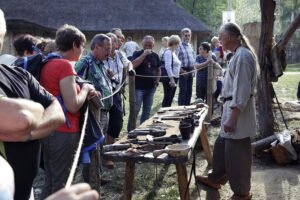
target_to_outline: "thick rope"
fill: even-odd
[[[67,180],[65,188],[69,188],[71,186],[72,182],[73,181],[77,166],[80,154],[81,148],[82,148],[83,140],[85,135],[85,131],[87,123],[88,111],[89,108],[88,107],[84,117],[84,121],[79,142],[75,155],[74,159],[69,176]],[[125,83],[125,81],[123,81],[123,82],[115,92],[110,95],[103,98],[100,99],[103,100],[104,100],[109,98],[113,96],[118,93]]]
[[[87,123],[88,113],[89,108],[87,108],[87,111],[85,113],[83,126],[81,132],[81,134],[79,142],[77,149],[71,169],[69,176],[67,180],[65,188],[70,188],[71,185],[74,178],[75,173],[78,161],[79,160],[80,150],[82,146],[84,137],[85,135],[85,131]]]

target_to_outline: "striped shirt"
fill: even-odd
[[[181,43],[177,51],[177,53],[178,57],[181,62],[181,67],[183,68],[187,68],[192,69],[194,67],[195,61],[195,54],[192,45],[189,43],[181,42]]]

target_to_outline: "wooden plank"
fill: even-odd
[[[181,200],[189,200],[190,198],[188,184],[187,173],[185,164],[181,163],[177,163],[176,166],[177,173],[178,179],[178,183],[180,196]]]
[[[125,181],[123,191],[123,199],[126,200],[130,200],[132,199],[133,185],[134,175],[135,167],[135,163],[131,162],[127,162],[126,164],[125,175]]]
[[[207,136],[207,132],[206,131],[207,127],[204,125],[202,125],[202,130],[200,134],[201,141],[203,150],[204,150],[205,156],[209,165],[213,164],[212,163],[212,156],[208,140]]]

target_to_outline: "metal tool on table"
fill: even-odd
[[[131,144],[113,144],[109,145],[104,145],[103,148],[103,152],[116,151],[121,150],[125,150],[129,148],[131,148]]]
[[[165,136],[164,135],[166,134],[166,130],[161,128],[145,128],[141,129],[136,129],[128,133],[128,138],[137,138],[137,136],[142,136],[151,135],[155,137]]]
[[[180,138],[176,135],[166,136],[158,137],[154,137],[150,135],[147,135],[146,138],[149,142],[169,142],[176,143],[180,142]]]
[[[146,139],[140,139],[134,138],[136,139],[129,139],[125,142],[121,143],[123,144],[124,143],[129,143],[142,145],[147,144],[165,145],[169,145],[173,144],[172,142],[168,141],[150,141]]]

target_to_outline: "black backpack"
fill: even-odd
[[[40,80],[40,73],[43,66],[49,61],[53,59],[58,59],[62,58],[62,57],[56,54],[51,53],[47,55],[47,56],[41,53],[39,53],[34,55],[26,57],[23,57],[16,60],[13,65],[19,67],[20,67],[31,73],[39,82]]]

